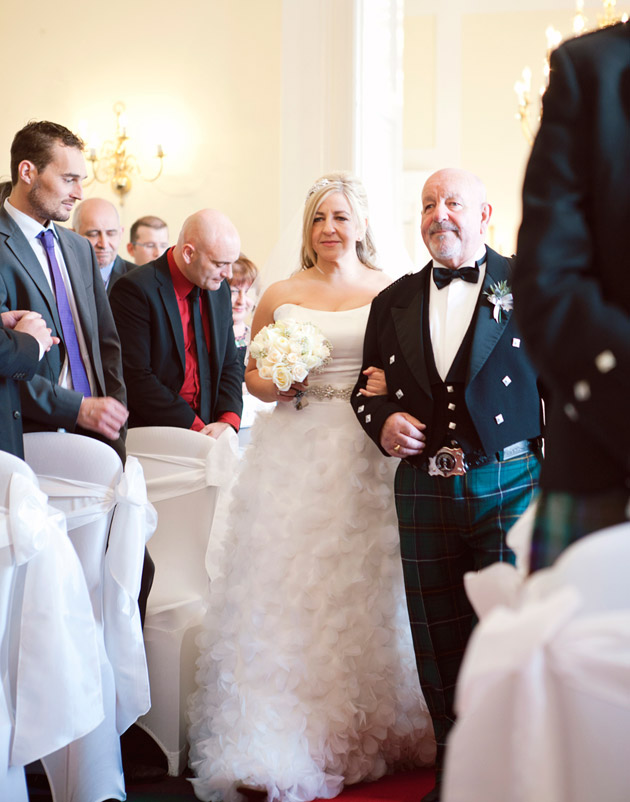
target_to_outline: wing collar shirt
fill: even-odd
[[[195,338],[193,322],[190,312],[189,294],[195,285],[186,278],[176,265],[173,255],[173,247],[167,251],[167,258],[182,324],[185,348],[185,376],[179,394],[189,405],[194,410],[199,410],[200,388],[198,362],[195,344]],[[205,339],[210,354],[210,323],[205,302],[203,290],[199,299]],[[228,423],[238,432],[240,424],[240,418],[236,413],[226,412],[219,416],[218,421]],[[201,431],[209,421],[205,423],[197,414],[190,429],[197,431]]]
[[[59,235],[51,220],[44,226],[31,217],[18,210],[6,199],[4,203],[4,209],[20,229],[28,242],[50,286],[54,298],[55,294],[49,264],[43,243],[37,236],[44,230],[49,229],[54,233],[55,253],[64,282],[73,319],[81,355],[91,389],[94,394],[96,386],[91,364],[72,286],[59,240]],[[64,349],[64,359],[58,382],[60,386],[74,390],[67,356]],[[87,269],[88,265],[81,265],[81,269]]]
[[[439,291],[432,278],[430,282],[429,310],[430,332],[436,367],[440,376],[444,380],[461,345],[472,319],[483,283],[485,275],[486,261],[479,268],[480,272],[478,282],[473,284],[457,278]],[[472,257],[460,266],[475,265],[486,253],[485,243]],[[446,267],[434,258],[433,267]]]

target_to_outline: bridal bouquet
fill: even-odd
[[[287,391],[294,382],[302,382],[310,372],[315,371],[331,361],[332,346],[317,326],[311,323],[287,319],[273,323],[261,329],[250,343],[250,354],[256,361],[256,365],[261,378],[271,380],[280,391]],[[296,396],[296,405],[299,409],[300,398]]]

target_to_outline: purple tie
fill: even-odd
[[[72,313],[70,307],[66,290],[54,249],[54,232],[47,228],[38,235],[44,246],[51,272],[53,287],[55,293],[60,321],[71,373],[73,388],[85,396],[92,396],[89,383],[81,355]]]

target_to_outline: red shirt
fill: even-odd
[[[193,322],[190,312],[190,305],[188,297],[194,286],[183,274],[176,265],[173,256],[173,247],[167,251],[167,258],[182,324],[185,349],[185,376],[179,394],[189,405],[194,410],[199,409],[200,393],[200,387],[198,363]],[[201,306],[201,315],[206,343],[210,351],[210,323],[203,300],[203,291],[199,299]],[[240,417],[235,412],[225,412],[219,416],[218,421],[228,423],[238,432],[240,424]],[[197,414],[190,429],[197,431],[202,430],[206,424]]]

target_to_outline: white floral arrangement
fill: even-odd
[[[294,382],[303,382],[310,373],[318,370],[331,361],[332,346],[317,326],[308,322],[302,322],[291,319],[285,319],[266,326],[259,331],[250,343],[250,356],[255,359],[258,372],[261,378],[272,381],[280,391],[288,391]]]
[[[507,282],[503,280],[492,285],[489,290],[485,293],[490,303],[494,306],[493,317],[497,323],[501,323],[501,311],[508,312],[512,310],[513,306],[513,298],[512,291]]]

